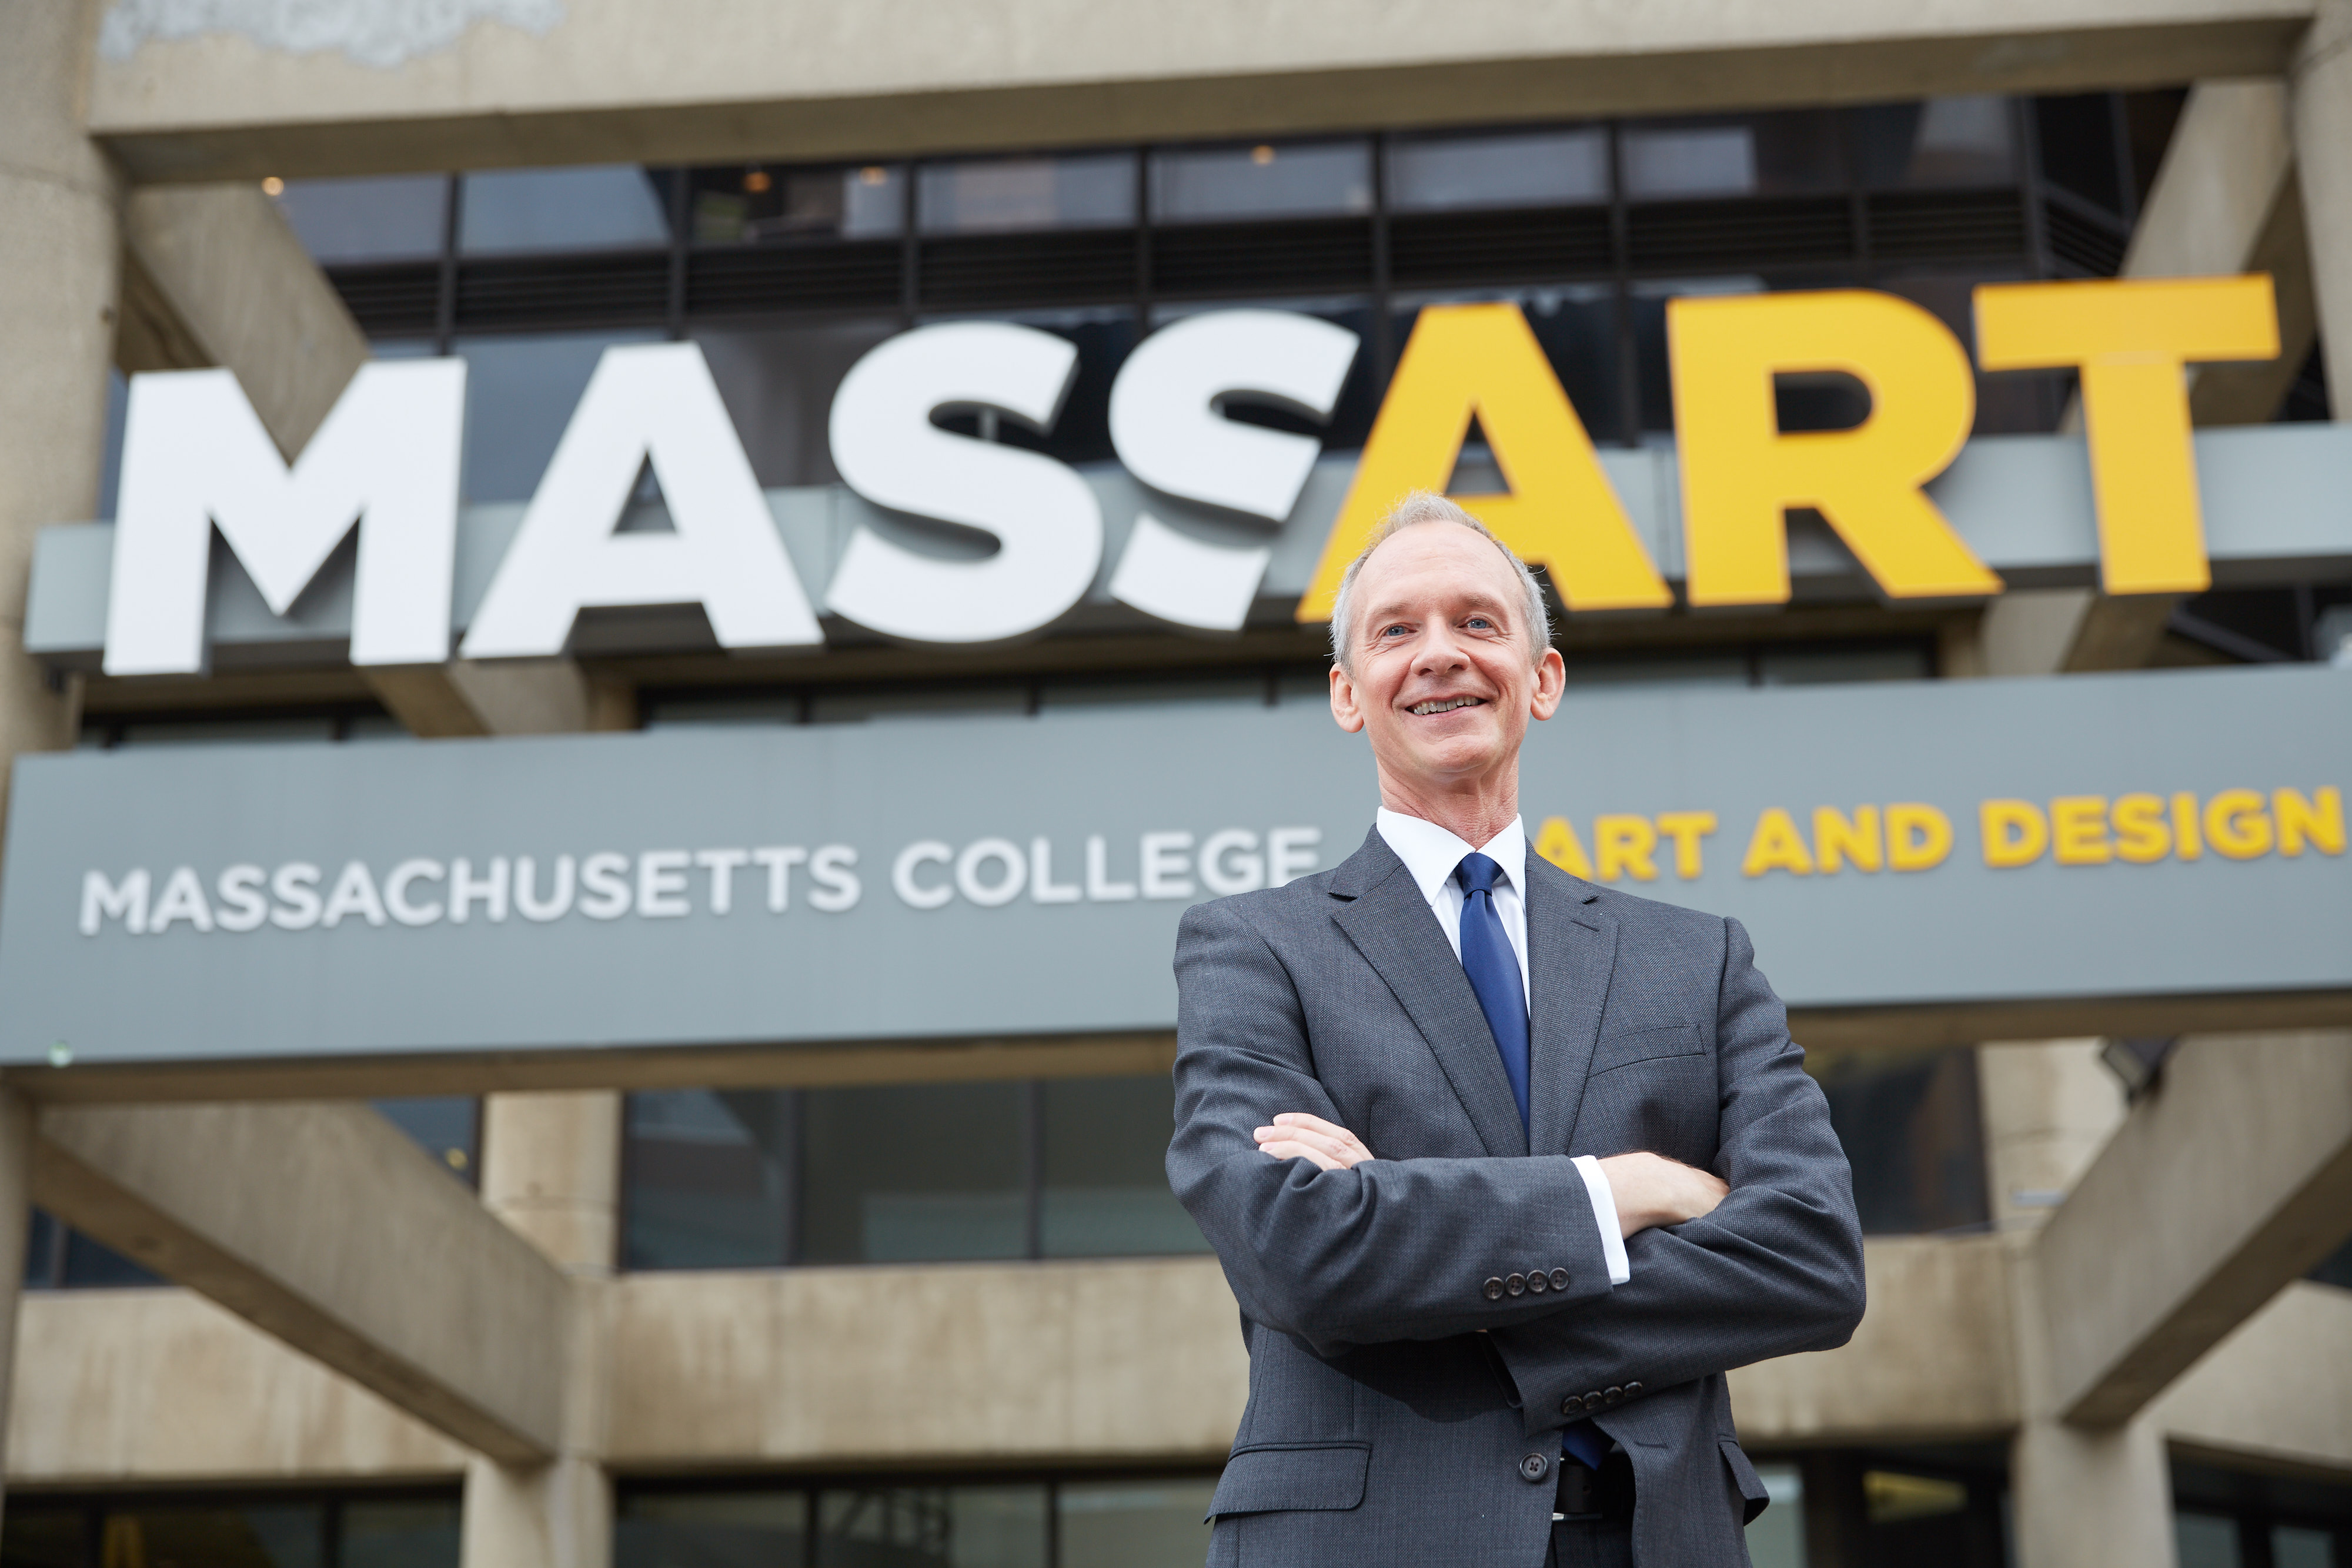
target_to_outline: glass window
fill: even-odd
[[[164,1284],[163,1279],[62,1222],[42,1208],[30,1209],[23,1282],[27,1288],[48,1289],[144,1287]]]
[[[1156,706],[1211,704],[1264,706],[1265,699],[1265,679],[1250,674],[1228,676],[1206,676],[1179,680],[1143,678],[1083,680],[1047,683],[1040,687],[1038,702],[1041,709],[1144,704]]]
[[[1764,278],[1748,274],[1717,277],[1644,280],[1633,282],[1630,291],[1638,385],[1640,427],[1645,434],[1667,434],[1674,429],[1672,385],[1667,350],[1665,311],[1667,300],[1680,296],[1713,296],[1759,293],[1769,287]]]
[[[959,161],[923,164],[919,173],[918,207],[920,229],[929,235],[1126,225],[1135,222],[1136,172],[1134,154],[1117,152],[1067,156]]]
[[[2271,1532],[2273,1568],[2334,1568],[2334,1540],[2331,1532],[2320,1530],[2286,1526],[2275,1526]]]
[[[906,173],[902,165],[875,164],[846,168],[798,168],[772,165],[693,170],[689,174],[689,221],[693,241],[703,246],[886,237],[901,232]]]
[[[667,245],[670,233],[662,196],[648,171],[635,165],[618,164],[572,168],[498,171],[461,177],[458,242],[462,255],[615,248]]]
[[[109,367],[108,375],[106,429],[100,461],[99,497],[95,517],[100,520],[113,521],[117,508],[117,494],[127,413],[128,381],[118,368]]]
[[[626,1186],[622,1249],[625,1267],[641,1270],[766,1267],[789,1261],[790,1197],[797,1128],[795,1098],[789,1091],[688,1091],[632,1093],[626,1101],[625,1166]]]
[[[2182,1511],[2176,1513],[2174,1522],[2179,1568],[2240,1568],[2241,1558],[2236,1521],[2229,1517]]]
[[[1761,1463],[1755,1466],[1767,1491],[1769,1504],[1763,1513],[1746,1526],[1745,1536],[1752,1568],[1807,1568],[1803,1525],[1803,1492],[1801,1469],[1795,1465]]]
[[[295,1503],[243,1507],[159,1507],[109,1512],[103,1521],[101,1557],[107,1564],[218,1563],[247,1568],[324,1568],[325,1511],[323,1505]]]
[[[1811,1052],[1805,1064],[1823,1088],[1833,1124],[1850,1164],[1857,1208],[1865,1234],[1916,1234],[1981,1227],[1990,1218],[1974,1052],[1968,1047]]]
[[[44,1507],[37,1501],[20,1495],[11,1500],[0,1523],[0,1568],[83,1568],[95,1560],[89,1545],[88,1514],[79,1508]]]
[[[373,1102],[373,1107],[445,1167],[470,1184],[478,1181],[479,1100],[467,1096],[387,1098]]]
[[[1222,400],[1226,415],[1238,421],[1318,437],[1328,453],[1360,449],[1367,439],[1386,384],[1376,378],[1378,371],[1371,346],[1374,319],[1370,300],[1344,297],[1231,299],[1210,303],[1154,306],[1151,317],[1153,328],[1206,311],[1243,308],[1282,310],[1318,317],[1355,334],[1360,344],[1328,423],[1318,424],[1283,406],[1235,397]]]
[[[1028,1251],[1023,1083],[957,1083],[823,1090],[804,1093],[804,1182],[801,1257],[810,1263],[903,1262],[1024,1257]]]
[[[329,716],[170,721],[129,724],[122,726],[116,745],[181,746],[332,741],[335,734],[335,720]]]
[[[807,1498],[799,1491],[625,1493],[615,1511],[614,1568],[805,1568],[808,1529]]]
[[[1041,1086],[1044,1119],[1044,1185],[1040,1201],[1042,1252],[1048,1257],[1186,1254],[1207,1251],[1206,1242],[1171,1190],[1163,1166],[1175,1113],[1172,1082],[1166,1074],[1143,1077],[1050,1080]]]
[[[1203,1521],[1216,1484],[1212,1480],[1132,1480],[1065,1483],[1057,1492],[1057,1568],[1196,1568],[1207,1555],[1210,1530]]]
[[[2348,1242],[2320,1262],[2307,1277],[2315,1281],[2352,1291],[2352,1242]]]
[[[816,1568],[875,1568],[887,1563],[925,1564],[927,1568],[1045,1568],[1047,1494],[1044,1486],[1009,1487],[883,1487],[824,1491],[819,1497]]]
[[[1400,299],[1393,319],[1392,341],[1401,348],[1407,343],[1422,306],[1475,300],[1499,300],[1517,303],[1590,437],[1598,443],[1612,443],[1621,435],[1623,424],[1616,298],[1609,285],[1573,285],[1559,287],[1407,296]]]
[[[1673,199],[1826,191],[1839,187],[1844,179],[1837,116],[1829,110],[1793,110],[1676,122],[1633,123],[1620,133],[1624,191],[1632,198]]]
[[[1353,141],[1163,150],[1151,152],[1150,174],[1151,215],[1154,222],[1347,214],[1370,212],[1372,204],[1370,143]]]
[[[463,493],[469,503],[527,501],[533,493],[604,349],[614,345],[661,340],[658,331],[609,331],[486,337],[458,340],[453,350],[468,364],[463,453]]]
[[[788,327],[693,329],[688,336],[700,345],[760,483],[768,488],[830,485],[839,479],[831,459],[828,424],[832,401],[845,375],[866,353],[900,330],[896,319],[850,319]]]
[[[2015,178],[2014,117],[2010,99],[1994,96],[1970,96],[1866,107],[1850,111],[1850,139],[1858,181],[1873,188],[1960,186],[2013,183]]]
[[[1113,461],[1115,456],[1108,428],[1109,392],[1118,371],[1137,340],[1135,310],[1123,306],[1004,314],[981,318],[1032,327],[1071,340],[1079,352],[1076,371],[1052,428],[1043,432],[991,410],[940,413],[936,421],[945,428],[1038,451],[1071,465]]]
[[[429,174],[288,181],[275,195],[277,205],[315,261],[324,264],[428,258],[441,254],[447,214],[448,175]]]
[[[352,1500],[341,1507],[337,1568],[458,1568],[460,1557],[461,1508],[454,1499]]]
[[[1565,666],[1569,686],[1593,687],[1643,685],[1747,686],[1749,683],[1747,661],[1738,654],[1721,655],[1638,657],[1571,657]]]
[[[2119,163],[2115,99],[2105,93],[2037,99],[2032,102],[2042,175],[2053,183],[2116,214],[2122,213],[2123,187]]]
[[[645,704],[645,728],[683,726],[759,726],[800,723],[803,701],[795,694],[760,693],[742,695],[647,699]]]
[[[1610,193],[1608,137],[1602,127],[1450,137],[1399,137],[1391,144],[1387,173],[1389,205],[1397,211],[1429,211],[1561,205],[1606,202]]]

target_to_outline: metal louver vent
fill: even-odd
[[[1138,291],[1137,235],[1132,229],[997,235],[926,241],[920,250],[919,294],[925,308],[996,308],[1087,304],[1134,298]]]
[[[1162,297],[1225,295],[1266,297],[1328,290],[1368,289],[1371,282],[1371,232],[1368,218],[1237,224],[1194,225],[1157,229],[1150,234],[1152,291]]]
[[[688,316],[695,318],[833,309],[893,309],[901,297],[901,248],[897,241],[862,241],[841,244],[786,245],[695,251],[688,258],[685,304]]]
[[[1630,263],[1633,271],[1651,274],[1704,271],[1850,261],[1856,254],[1852,203],[1843,196],[1667,203],[1629,208]]]
[[[667,314],[669,256],[667,251],[622,255],[515,258],[461,265],[457,277],[456,321],[459,329],[570,325],[625,325],[663,321]]]
[[[440,275],[439,263],[431,261],[332,267],[327,275],[362,331],[373,338],[431,332],[436,328]]]
[[[1908,260],[1961,256],[2022,256],[2026,247],[2024,209],[2018,192],[2012,189],[1977,191],[1876,193],[1866,199],[1866,221],[1873,260]]]
[[[2062,273],[2105,277],[2119,274],[2128,236],[2119,223],[2074,202],[2045,198],[2042,206],[2045,236],[2050,256]]]
[[[1390,234],[1391,276],[1399,287],[1551,281],[1610,274],[1612,250],[1609,213],[1604,207],[1408,215],[1391,219]]]

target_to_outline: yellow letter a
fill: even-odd
[[[1384,513],[1409,490],[1443,490],[1452,475],[1472,417],[1476,415],[1511,491],[1507,495],[1455,497],[1530,564],[1543,565],[1570,611],[1664,608],[1673,601],[1599,465],[1591,443],[1516,304],[1425,306],[1406,345],[1311,584],[1296,612],[1301,623],[1329,619],[1340,578]]]

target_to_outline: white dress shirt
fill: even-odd
[[[1526,874],[1528,846],[1522,823],[1516,818],[1484,846],[1473,846],[1436,823],[1382,808],[1376,813],[1377,831],[1413,878],[1459,959],[1461,949],[1460,923],[1466,896],[1454,874],[1464,856],[1473,852],[1485,853],[1502,869],[1492,894],[1496,910],[1517,961],[1531,1019],[1533,1012],[1526,909],[1521,891]],[[1572,1162],[1582,1178],[1591,1204],[1612,1286],[1630,1281],[1630,1269],[1609,1179],[1594,1156],[1578,1156]]]

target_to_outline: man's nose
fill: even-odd
[[[1433,622],[1425,629],[1415,649],[1414,669],[1417,674],[1439,673],[1461,668],[1466,661],[1462,646],[1454,636],[1450,626],[1442,622]]]

